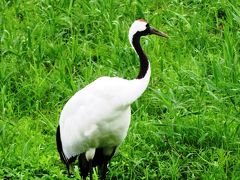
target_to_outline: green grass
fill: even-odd
[[[141,41],[152,65],[152,75],[149,87],[142,97],[132,105],[132,120],[130,129],[127,137],[112,160],[108,177],[119,179],[240,179],[240,23],[240,5],[237,1],[217,0],[153,1],[144,0],[119,2],[111,0],[101,1],[83,1],[46,0],[12,1],[2,0],[0,4],[1,43],[0,50],[1,55],[0,72],[1,95],[0,100],[1,115],[0,122],[0,179],[68,179],[66,175],[66,169],[59,159],[55,143],[55,132],[61,110],[65,102],[78,90],[97,78],[104,75],[125,77],[131,79],[137,75],[139,64],[138,59],[128,42],[128,28],[136,18],[144,18],[153,26],[169,34],[170,39],[166,40],[154,37],[146,37]],[[74,176],[79,177],[77,167]]]

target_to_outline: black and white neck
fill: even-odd
[[[132,46],[138,55],[139,56],[140,64],[140,68],[138,76],[137,75],[136,79],[141,79],[145,77],[146,76],[148,71],[150,72],[150,64],[147,57],[142,48],[140,42],[140,38],[148,34],[148,30],[149,26],[145,21],[140,19],[135,21],[130,28],[129,33],[129,40]]]
[[[146,28],[147,28],[147,24],[145,21],[141,20],[136,20],[131,26],[129,30],[129,39],[130,43],[135,51],[139,57],[140,63],[140,68],[138,76],[134,79],[129,81],[129,83],[127,87],[127,91],[126,98],[125,100],[128,99],[127,104],[130,104],[140,97],[147,87],[149,82],[151,73],[150,64],[141,46],[140,41],[141,36],[147,35]]]
[[[140,62],[140,68],[138,76],[133,80],[129,81],[129,83],[127,87],[127,92],[126,99],[128,99],[128,103],[130,104],[140,97],[147,87],[150,79],[151,71],[150,63],[141,46],[140,42],[140,38],[143,36],[154,34],[158,36],[161,36],[167,38],[167,34],[166,34],[151,27],[149,25],[147,22],[141,19],[139,19],[134,21],[129,30],[129,39],[130,43],[137,54],[138,54]]]

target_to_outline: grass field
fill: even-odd
[[[130,79],[135,78],[138,72],[139,64],[138,59],[128,41],[128,28],[135,19],[144,18],[154,27],[168,33],[170,40],[163,39],[151,36],[142,39],[142,43],[152,65],[152,77],[148,88],[141,98],[132,105],[132,121],[128,136],[113,159],[110,166],[109,179],[154,179],[240,179],[240,4],[235,0],[195,0],[175,1],[165,0],[118,1],[110,0],[101,1],[93,0],[70,1],[59,0],[55,1],[45,0],[12,1],[2,0],[0,4],[1,14],[0,18],[1,30],[0,96],[0,179],[68,179],[65,166],[60,162],[55,143],[55,132],[58,122],[59,115],[64,104],[75,92],[97,78],[104,75],[124,77]],[[74,168],[75,177],[79,177],[77,168]]]

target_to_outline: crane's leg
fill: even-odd
[[[75,157],[72,157],[69,159],[68,160],[66,164],[66,165],[68,172],[68,177],[73,177],[73,174],[71,173],[72,167],[72,163],[74,163],[77,157],[78,156],[73,156]]]
[[[80,154],[78,158],[79,164],[78,163],[79,167],[80,175],[82,178],[83,179],[85,180],[88,175],[89,171],[89,163],[86,158],[85,153],[81,153],[83,154]]]
[[[71,175],[70,169],[70,165],[68,164],[66,164],[67,171],[68,173],[68,177],[71,177],[72,173]]]
[[[99,170],[100,170],[100,180],[106,180],[106,175],[108,170],[107,165],[109,163],[106,163],[102,164]]]
[[[92,180],[93,168],[92,164],[92,160],[89,160],[89,168],[90,176],[90,180]]]
[[[114,147],[110,148],[105,149],[105,150],[104,152],[104,148],[101,155],[102,157],[102,161],[100,165],[99,166],[99,172],[100,180],[104,180],[106,179],[106,175],[108,171],[108,167],[107,167],[109,162],[113,156],[115,152],[117,147]]]

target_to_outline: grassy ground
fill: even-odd
[[[118,76],[131,79],[137,75],[139,65],[138,60],[128,42],[128,29],[135,18],[144,18],[149,21],[151,25],[169,34],[170,39],[166,40],[154,37],[146,37],[141,41],[152,64],[152,77],[149,87],[142,97],[132,105],[132,121],[128,136],[113,159],[110,167],[109,178],[126,179],[240,179],[240,26],[240,4],[234,0],[230,1],[224,0],[217,1],[199,0],[172,1],[168,0],[150,1],[146,0],[121,2],[111,0],[101,1],[46,0],[10,1],[4,0],[0,2],[1,44],[0,82],[1,86],[0,110],[0,179],[67,179],[65,168],[59,160],[55,143],[55,130],[58,123],[59,114],[64,104],[76,91],[102,75]],[[78,177],[78,171],[75,167],[75,176]]]

